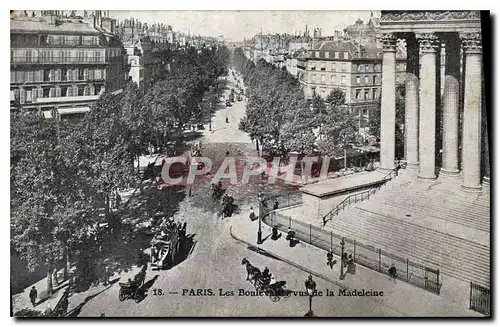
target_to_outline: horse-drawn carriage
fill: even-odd
[[[172,220],[167,223],[160,226],[160,230],[151,242],[151,265],[152,269],[161,269],[173,266],[177,261],[183,240],[186,233],[186,222],[182,225],[174,222]]]
[[[281,297],[286,298],[290,297],[292,292],[286,288],[286,281],[278,281],[272,277],[271,273],[263,273],[268,269],[266,268],[264,272],[261,272],[260,269],[254,266],[245,258],[242,261],[242,265],[246,265],[247,274],[247,278],[254,286],[257,291],[261,291],[270,297],[271,301],[275,302],[279,301]]]

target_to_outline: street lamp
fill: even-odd
[[[345,276],[344,275],[343,271],[344,263],[344,250],[345,242],[343,237],[340,244],[341,246],[341,254],[340,275],[340,279],[343,280]]]
[[[261,227],[262,215],[263,211],[262,208],[262,202],[263,200],[262,196],[262,192],[259,191],[258,195],[259,209],[259,228],[257,234],[257,244],[262,244],[262,232]]]
[[[305,285],[307,292],[309,296],[309,310],[305,315],[305,317],[313,317],[312,304],[312,299],[316,290],[316,284],[314,280],[312,279],[312,275],[309,275],[308,279],[305,281]]]

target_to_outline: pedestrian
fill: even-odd
[[[397,272],[395,267],[393,266],[391,266],[388,271],[390,276],[393,280],[395,282],[396,282]]]
[[[38,294],[37,290],[35,286],[32,286],[31,290],[29,294],[30,299],[33,306],[34,307],[35,307],[36,303],[37,296]]]
[[[250,207],[250,212],[249,217],[252,222],[255,218],[255,214],[253,208],[254,207]]]

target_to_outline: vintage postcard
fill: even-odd
[[[11,10],[10,37],[11,316],[20,317],[490,317],[490,309],[490,167],[488,119],[491,104],[486,89],[491,80],[482,57],[489,45],[489,11],[175,11]]]

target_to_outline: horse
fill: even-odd
[[[260,270],[256,267],[250,264],[250,263],[245,257],[242,261],[242,265],[244,265],[246,266],[247,274],[246,280],[250,281],[253,283],[254,283],[260,278],[262,274]]]

